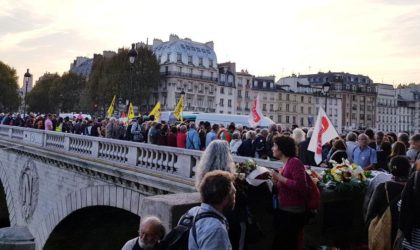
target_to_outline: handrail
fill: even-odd
[[[203,151],[201,151],[142,143],[81,135],[28,128],[4,125],[0,125],[0,138],[3,138],[28,145],[56,151],[62,153],[76,154],[93,160],[98,159],[105,162],[115,163],[147,169],[170,175],[176,175],[189,178],[193,178],[195,174],[195,170],[200,160]],[[278,168],[282,162],[276,162],[259,159],[255,159],[258,165],[264,166],[270,168]],[[237,163],[243,162],[250,158],[238,156],[233,156],[234,161]]]

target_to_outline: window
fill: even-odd
[[[294,124],[296,124],[296,117],[294,116],[292,117],[293,123]]]
[[[304,112],[304,107],[302,106],[301,105],[300,110],[301,114],[305,113]]]
[[[220,94],[224,94],[224,88],[222,86],[220,89]]]
[[[209,62],[209,67],[213,67],[213,60],[210,59]]]
[[[308,113],[311,114],[312,114],[312,110],[311,107],[308,107]]]
[[[200,70],[200,77],[202,78],[204,75],[204,71],[202,70]]]
[[[192,64],[192,56],[188,56],[188,64]]]
[[[290,95],[288,93],[286,96],[286,100],[289,101],[290,99]]]
[[[304,126],[304,119],[302,116],[300,119],[300,125],[303,126]]]
[[[182,71],[182,67],[178,67],[178,72],[181,73]]]
[[[286,123],[287,123],[291,122],[289,120],[289,116],[286,116]]]
[[[301,102],[304,103],[304,96],[301,96]]]
[[[241,92],[241,90],[238,90],[237,92],[237,96],[240,97],[242,97]]]
[[[263,104],[263,111],[266,111],[266,104]]]
[[[248,91],[245,91],[245,97],[248,98],[249,96],[249,95]]]
[[[275,105],[271,104],[270,105],[270,111],[274,111],[274,110],[273,106]]]
[[[167,53],[167,60],[165,61],[169,62],[170,60],[170,53]]]
[[[278,115],[278,122],[281,123],[281,115]]]
[[[219,105],[222,107],[224,106],[224,100],[225,99],[221,98],[220,99]]]
[[[199,66],[203,66],[203,58],[200,57],[199,60]]]
[[[177,62],[181,62],[182,61],[182,57],[181,53],[177,53]]]
[[[228,107],[232,107],[232,100],[229,99],[228,102]]]
[[[220,80],[221,82],[225,82],[226,80],[226,75],[225,74],[221,74],[220,76]]]
[[[189,72],[189,73],[191,77],[193,73],[193,69],[191,68],[190,67]]]

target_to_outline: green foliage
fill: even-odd
[[[116,56],[109,58],[105,58],[101,55],[96,55],[93,62],[92,71],[88,83],[87,89],[88,95],[92,103],[91,107],[97,106],[103,109],[109,105],[114,95],[123,100],[129,99],[136,105],[144,104],[150,95],[153,88],[158,86],[160,79],[160,66],[155,56],[152,51],[145,47],[137,48],[138,56],[134,64],[130,65],[128,58],[128,49],[120,49]]]
[[[57,74],[52,74],[48,73],[43,75],[39,80],[33,89],[28,95],[29,110],[36,112],[45,113],[72,112],[76,112],[83,111],[80,104],[80,100],[86,87],[86,81],[83,77],[70,72],[71,73],[64,73],[61,77]]]
[[[0,111],[11,112],[17,110],[20,104],[21,100],[18,94],[18,90],[17,77],[16,70],[12,68],[6,64],[0,61]]]

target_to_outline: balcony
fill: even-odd
[[[207,81],[218,82],[218,78],[206,76],[194,74],[181,72],[177,71],[164,71],[166,72],[161,72],[161,76],[175,76],[192,79],[196,79],[203,80]]]

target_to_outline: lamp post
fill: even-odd
[[[138,55],[136,48],[135,50],[135,45],[133,42],[131,50],[128,52],[128,56],[130,64],[131,64],[130,71],[130,84],[129,97],[129,101],[127,107],[127,114],[128,112],[129,105],[132,100],[133,84],[133,66]]]
[[[327,114],[327,103],[328,93],[330,89],[331,85],[330,82],[327,82],[323,84],[322,89],[323,94],[324,92],[325,98],[325,111]]]
[[[28,71],[24,74],[25,90],[24,99],[24,103],[23,118],[25,118],[26,112],[26,106],[27,100],[26,102],[27,96],[27,94],[29,81],[32,76],[29,72],[29,69],[26,70]]]

